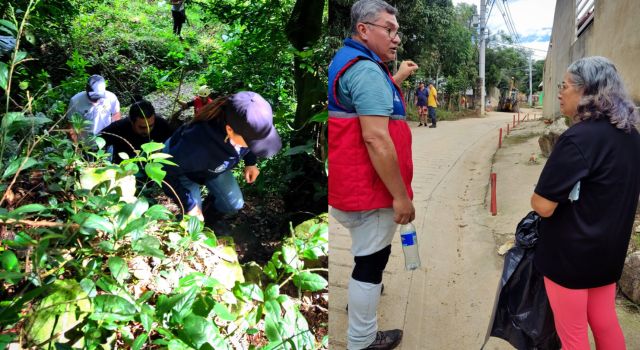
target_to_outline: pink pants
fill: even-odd
[[[597,350],[626,350],[624,336],[618,322],[615,307],[615,283],[596,288],[582,289],[570,289],[563,287],[544,277],[545,287],[553,313],[556,329],[561,340],[563,350],[586,350],[590,349],[587,326],[590,326],[595,339]]]

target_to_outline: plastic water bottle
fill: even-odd
[[[408,223],[400,226],[400,230],[402,246],[405,259],[405,269],[409,271],[414,270],[420,267],[421,265],[418,248],[418,244],[416,231],[415,227],[412,223]]]

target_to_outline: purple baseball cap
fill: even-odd
[[[281,140],[273,123],[273,115],[271,106],[264,98],[255,92],[247,91],[241,91],[229,97],[229,103],[227,122],[234,132],[242,136],[252,153],[259,157],[270,157],[277,153],[282,147]]]
[[[96,101],[100,99],[105,97],[106,85],[105,81],[103,77],[99,75],[92,75],[88,80],[86,90],[88,96],[92,101]]]

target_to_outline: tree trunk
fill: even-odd
[[[291,180],[290,191],[284,197],[288,212],[301,213],[290,218],[295,224],[308,218],[307,212],[321,213],[327,211],[327,178],[324,172],[324,163],[317,159],[325,160],[326,154],[325,146],[326,142],[326,128],[316,123],[307,124],[308,120],[314,115],[322,110],[323,103],[327,98],[327,86],[315,72],[309,72],[306,68],[302,68],[303,60],[297,56],[294,60],[294,76],[297,105],[294,121],[294,127],[297,131],[291,137],[291,147],[314,143],[316,158],[304,153],[292,155],[291,163],[294,171],[301,174]],[[297,0],[285,29],[287,37],[295,49],[299,51],[304,51],[314,46],[321,37],[325,0]]]

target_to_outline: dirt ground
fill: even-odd
[[[398,238],[393,244],[391,257],[383,278],[385,288],[379,309],[379,329],[401,328],[405,335],[399,349],[480,349],[485,339],[499,278],[502,271],[503,257],[498,254],[498,247],[512,239],[515,228],[520,219],[530,211],[529,200],[545,160],[540,154],[537,139],[544,127],[543,121],[533,121],[534,113],[540,118],[540,111],[522,111],[521,119],[529,112],[529,120],[519,124],[506,135],[507,122],[512,127],[513,114],[493,112],[486,117],[439,122],[435,130],[418,126],[412,121],[414,165],[414,201],[420,253],[423,265],[420,269],[410,272],[404,271],[402,249]],[[345,310],[347,285],[352,267],[352,258],[349,252],[350,240],[348,232],[335,221],[330,221],[329,327],[330,349],[346,349],[347,314]],[[618,310],[629,349],[640,349],[640,315],[621,298]],[[497,173],[497,216],[491,216],[490,209],[489,177],[492,172]],[[485,349],[514,349],[508,343],[499,339],[491,338]],[[499,128],[504,132],[502,147],[498,149]]]

